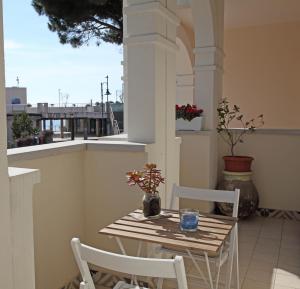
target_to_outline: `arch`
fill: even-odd
[[[177,29],[177,43],[179,40],[181,45],[182,44],[185,48],[189,56],[191,65],[195,64],[194,63],[194,55],[193,51],[194,45],[194,40],[187,32],[183,25],[179,25]]]
[[[216,36],[215,38],[216,26],[214,16],[216,12],[216,7],[214,1],[208,0],[191,0],[191,6],[194,25],[195,39],[195,47],[208,47],[216,45]]]
[[[177,52],[176,59],[176,103],[179,104],[193,103],[193,89],[194,89],[193,85],[194,81],[193,72],[193,63],[191,58],[191,54],[193,51],[188,49],[187,45],[182,40],[182,38],[177,37],[176,42],[179,48]]]

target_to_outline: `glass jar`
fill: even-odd
[[[181,209],[180,212],[180,229],[183,231],[189,232],[193,232],[197,231],[198,227],[199,215],[199,211],[194,209]]]
[[[157,216],[160,214],[161,210],[161,200],[159,194],[152,194],[146,193],[143,198],[143,212],[145,217],[150,217]]]

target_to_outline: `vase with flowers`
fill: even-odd
[[[202,130],[203,126],[203,115],[202,117],[203,110],[196,107],[198,106],[194,105],[186,104],[188,105],[176,105],[176,129],[179,130],[188,130],[197,131]]]
[[[161,174],[161,170],[157,169],[156,164],[146,164],[144,169],[140,171],[135,170],[127,173],[127,182],[130,187],[136,185],[144,192],[143,203],[143,212],[145,217],[149,217],[158,216],[161,211],[161,200],[159,195],[158,186],[165,181]]]

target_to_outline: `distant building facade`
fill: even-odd
[[[7,87],[6,90],[6,103],[7,105],[14,104],[21,104],[26,105],[27,103],[27,88],[25,87]]]

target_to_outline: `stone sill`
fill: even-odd
[[[126,141],[114,140],[100,140],[96,141],[88,140],[78,140],[76,141],[70,141],[48,144],[33,146],[19,148],[9,149],[7,151],[8,162],[24,160],[29,160],[39,158],[47,157],[64,153],[83,151],[90,150],[106,150],[113,151],[136,152],[146,152],[146,144],[136,143],[131,143]]]
[[[255,129],[255,134],[260,134],[279,135],[300,135],[300,129],[289,129],[265,128]],[[199,135],[208,136],[213,134],[215,132],[211,130],[193,131],[179,131],[179,130],[175,132],[177,136],[190,135]],[[234,128],[230,129],[230,130],[238,132],[239,131],[241,131],[241,129],[239,128]]]

